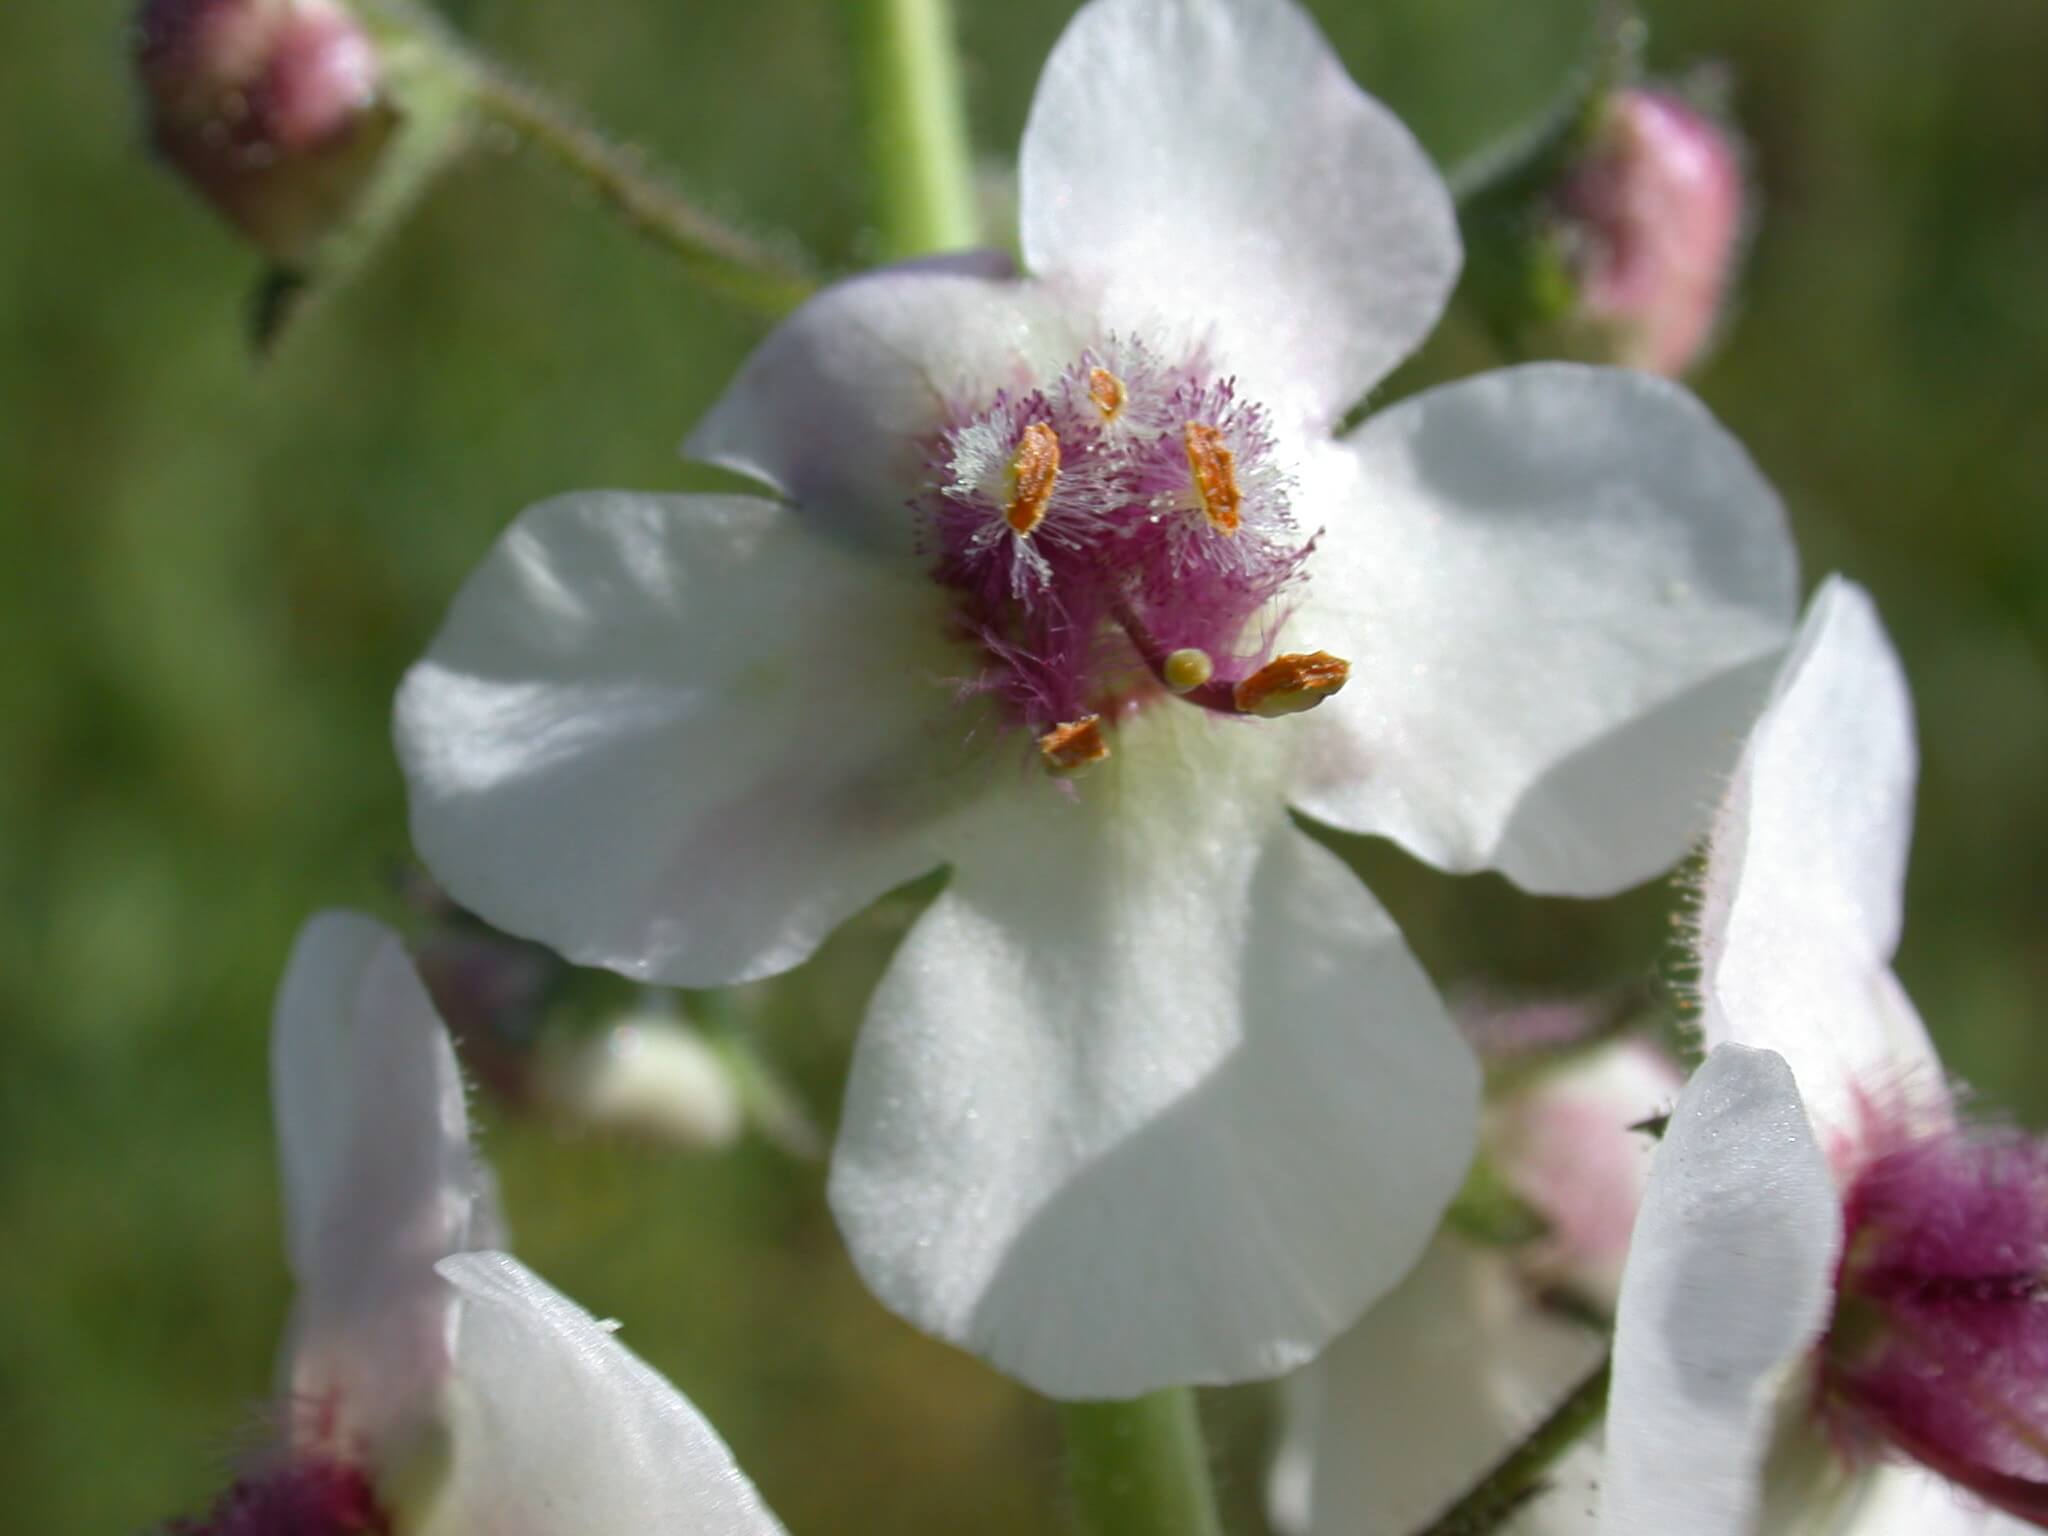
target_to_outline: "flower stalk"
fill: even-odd
[[[882,259],[889,262],[976,244],[977,224],[969,142],[950,0],[862,0],[856,20],[860,79]]]
[[[790,259],[732,228],[697,207],[646,166],[637,153],[616,144],[539,91],[487,65],[479,65],[475,101],[482,115],[543,150],[559,167],[586,182],[626,223],[676,256],[697,282],[774,316],[793,309],[816,287],[812,278]]]
[[[1534,1431],[1461,1499],[1417,1536],[1486,1536],[1500,1528],[1542,1489],[1544,1474],[1594,1426],[1605,1413],[1610,1377],[1610,1361],[1603,1360]]]
[[[1123,1401],[1077,1401],[1061,1405],[1075,1528],[1080,1536],[1219,1536],[1221,1532],[1193,1390],[1183,1386]]]

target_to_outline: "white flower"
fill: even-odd
[[[764,481],[780,499],[580,493],[528,510],[469,583],[397,702],[419,852],[462,903],[579,961],[674,985],[720,985],[787,969],[881,892],[944,864],[953,872],[876,991],[852,1068],[830,1194],[860,1270],[887,1305],[1052,1395],[1089,1397],[1270,1374],[1303,1362],[1411,1266],[1472,1152],[1475,1069],[1388,916],[1336,858],[1289,822],[1290,805],[1338,829],[1389,836],[1445,869],[1498,868],[1535,891],[1594,895],[1641,880],[1677,857],[1792,621],[1796,578],[1778,504],[1744,455],[1682,389],[1636,375],[1567,366],[1519,369],[1421,396],[1338,438],[1338,423],[1435,322],[1459,263],[1451,203],[1417,144],[1346,75],[1310,21],[1287,0],[1093,0],[1066,31],[1041,78],[1021,152],[1023,277],[994,255],[947,258],[858,277],[821,294],[772,334],[689,441],[691,453]]]
[[[1547,1238],[1526,1248],[1488,1246],[1449,1229],[1439,1234],[1409,1277],[1323,1355],[1287,1382],[1283,1437],[1269,1489],[1274,1525],[1291,1536],[1411,1536],[1442,1516],[1539,1426],[1606,1355],[1605,1334],[1544,1299],[1555,1286],[1592,1312],[1611,1312],[1619,1279],[1620,1251],[1640,1198],[1650,1140],[1633,1127],[1668,1106],[1679,1079],[1668,1057],[1647,1043],[1625,1038],[1544,1072],[1490,1108],[1485,1145],[1502,1178],[1548,1227]],[[1501,1528],[1502,1536],[1574,1536],[1594,1530],[1596,1448],[1578,1447],[1547,1474],[1545,1490]]]
[[[1862,589],[1833,578],[1816,595],[1800,638],[1746,749],[1713,833],[1699,931],[1703,1036],[1712,1053],[1683,1093],[1656,1157],[1619,1299],[1602,1528],[1610,1536],[1789,1536],[1842,1531],[1922,1536],[2029,1530],[1898,1457],[1909,1453],[1978,1488],[2040,1500],[2042,1489],[1994,1468],[2008,1454],[2002,1405],[1971,1396],[1989,1380],[1983,1343],[2041,1349],[2040,1305],[2023,1273],[2040,1258],[2014,1254],[1999,1221],[2042,1229],[2043,1153],[2022,1140],[1973,1141],[1954,1128],[1952,1100],[1927,1033],[1889,966],[1899,938],[1915,766],[1910,702],[1900,666]],[[1903,1254],[1903,1268],[1962,1261],[1944,1280],[1955,1296],[1922,1296],[1931,1353],[1894,1360],[1897,1322],[1865,1277]],[[1973,1261],[1985,1250],[2022,1276],[2014,1292]]]
[[[282,1362],[282,1446],[226,1494],[198,1531],[220,1536],[334,1529],[406,1536],[540,1536],[689,1531],[694,1536],[770,1536],[781,1529],[712,1429],[683,1397],[590,1317],[507,1254],[497,1251],[484,1171],[470,1151],[462,1082],[445,1031],[395,935],[364,916],[333,911],[312,918],[301,932],[280,991],[272,1031],[272,1076],[284,1186],[287,1250],[298,1293]]]

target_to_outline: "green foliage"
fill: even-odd
[[[0,768],[0,1343],[0,1472],[15,1529],[127,1531],[204,1500],[225,1458],[252,1439],[285,1306],[263,1063],[269,996],[296,924],[323,903],[395,911],[386,872],[407,851],[401,790],[388,750],[387,699],[467,569],[520,505],[571,486],[707,486],[672,450],[759,333],[760,323],[681,283],[659,253],[525,160],[488,149],[447,176],[359,281],[310,316],[270,365],[251,364],[239,322],[258,264],[145,157],[120,68],[118,0],[0,7],[0,52],[20,62],[0,100]],[[1926,759],[1903,972],[1958,1070],[1993,1104],[2048,1116],[2041,874],[2048,856],[2048,420],[2039,388],[2048,351],[2048,152],[2037,98],[2048,11],[2028,0],[1724,2],[1653,7],[1652,69],[1715,53],[1731,61],[1766,200],[1746,305],[1699,386],[1788,496],[1814,574],[1839,566],[1874,588],[1914,675]],[[1059,1487],[1052,1416],[978,1365],[914,1335],[864,1296],[824,1212],[820,1171],[757,1145],[715,1162],[666,1161],[506,1122],[488,1129],[522,1252],[688,1389],[722,1427],[793,1531],[1050,1531]],[[660,152],[707,203],[847,266],[869,251],[841,7],[824,0],[714,0],[694,5],[482,0],[463,9],[485,43]],[[1347,58],[1449,164],[1499,136],[1554,95],[1583,20],[1562,0],[1324,0],[1317,7]],[[1438,975],[1562,989],[1629,978],[1656,966],[1669,939],[1663,891],[1590,908],[1427,875],[1384,848],[1345,840]],[[862,922],[766,1000],[768,1049],[827,1123],[861,1000],[903,923],[900,905]],[[1061,9],[959,0],[978,144],[1006,158]],[[1238,1514],[1256,1504],[1257,1416],[1232,1397],[1218,1405]],[[1453,324],[1415,377],[1491,364],[1477,327]]]

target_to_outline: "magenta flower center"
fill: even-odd
[[[1947,1132],[1903,1140],[1866,1163],[1848,1189],[1836,1315],[1823,1350],[1822,1386],[1828,1409],[1849,1444],[1910,1455],[2015,1516],[2048,1528],[2048,1145],[2014,1131]]]
[[[1325,652],[1274,654],[1275,636],[1312,546],[1293,516],[1294,480],[1280,460],[1267,412],[1195,362],[1169,368],[1139,343],[1116,343],[1082,355],[1050,382],[999,394],[950,423],[929,445],[929,483],[916,504],[925,521],[936,579],[954,594],[957,629],[980,653],[971,691],[995,697],[1007,720],[1030,731],[1049,770],[1071,774],[1109,755],[1109,733],[1133,708],[1170,695],[1230,716],[1271,716],[1313,707],[1347,681],[1348,663]]]
[[[315,1458],[293,1460],[231,1484],[204,1518],[173,1521],[166,1529],[166,1536],[391,1536],[393,1524],[379,1505],[367,1474],[355,1465]]]

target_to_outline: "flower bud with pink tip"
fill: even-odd
[[[1586,151],[1554,195],[1563,260],[1577,298],[1573,321],[1610,361],[1675,378],[1697,364],[1715,331],[1739,260],[1746,192],[1740,156],[1729,130],[1675,94],[1636,86],[1618,92],[1608,101]]]
[[[144,0],[134,27],[135,57],[155,149],[242,234],[279,261],[297,261],[348,212],[375,173],[397,116],[383,96],[382,66],[376,43],[354,12],[337,0]]]

